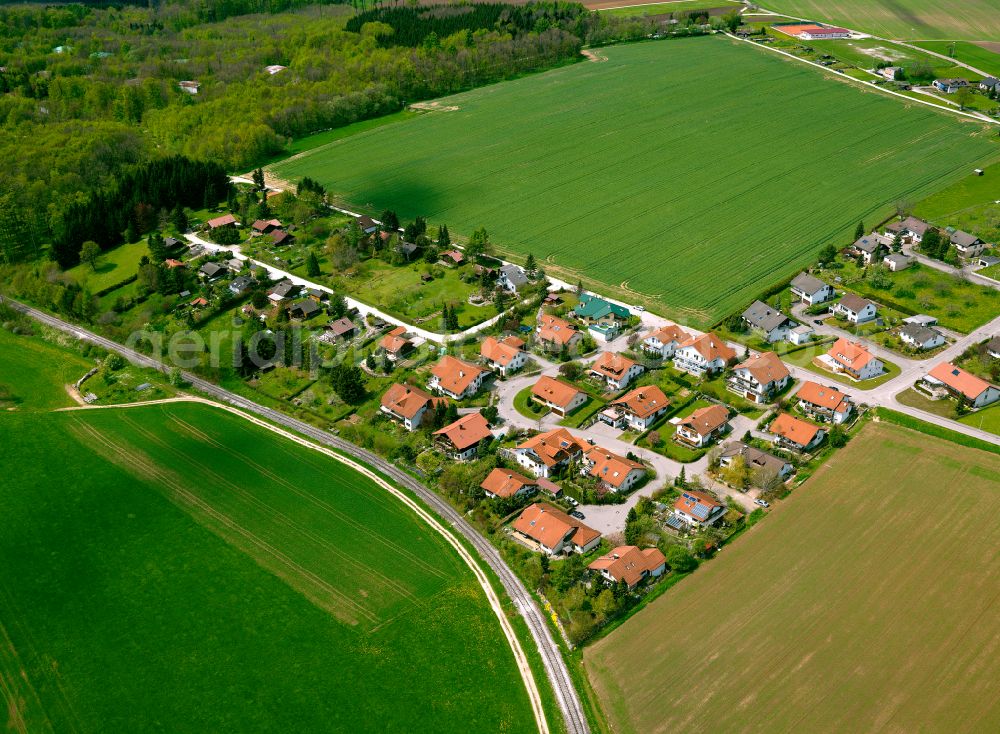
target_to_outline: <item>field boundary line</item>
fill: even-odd
[[[880,87],[844,74],[840,74],[815,62],[801,58],[783,50],[762,45],[748,39],[743,39],[725,31],[726,36],[736,41],[752,45],[814,67],[822,71],[826,72],[827,76],[875,90],[884,94],[893,96],[977,121],[994,125],[1000,125],[1000,121],[983,116],[955,109],[916,98],[907,96],[898,92]]]
[[[542,703],[542,698],[526,655],[492,585],[485,573],[462,543],[445,527],[419,504],[368,467],[327,447],[321,446],[232,406],[196,396],[182,396],[153,401],[115,405],[70,406],[56,412],[141,407],[160,404],[188,402],[199,403],[228,412],[305,447],[325,455],[348,466],[380,486],[408,507],[424,522],[443,537],[451,545],[473,573],[487,597],[489,603],[498,620],[511,649],[529,697],[539,734],[551,734]]]

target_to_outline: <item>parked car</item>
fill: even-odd
[[[585,515],[581,512],[578,510],[574,510],[570,512],[571,516],[576,518],[577,519],[583,520],[585,519]]]
[[[572,507],[576,507],[580,504],[579,503],[575,498],[571,497],[566,497],[566,499],[567,503],[571,505]]]
[[[813,321],[814,325],[823,326],[825,322],[821,319],[814,319]]]
[[[755,504],[759,506],[764,508],[768,508],[770,507],[769,503],[764,500],[760,499],[756,499],[758,500],[755,500]]]
[[[645,311],[645,310],[644,306],[638,305],[633,306],[633,310],[640,313]]]

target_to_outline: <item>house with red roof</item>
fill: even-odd
[[[710,526],[714,524],[726,514],[725,506],[713,496],[703,491],[685,489],[674,503],[672,513],[674,517],[689,525],[697,527]]]
[[[656,385],[637,387],[610,403],[608,407],[597,416],[601,421],[618,428],[625,426],[632,430],[643,432],[667,411],[670,402],[663,390]]]
[[[835,371],[844,373],[857,380],[871,379],[880,375],[884,372],[884,364],[872,354],[865,346],[858,342],[851,341],[844,337],[840,337],[822,359]]]
[[[476,365],[450,355],[445,355],[432,369],[428,386],[435,391],[457,400],[471,397],[477,393],[483,382],[488,372]]]
[[[227,214],[207,220],[207,227],[212,230],[222,227],[233,226],[238,226],[239,222],[232,214]]]
[[[454,422],[434,432],[435,445],[450,459],[457,461],[466,461],[475,457],[481,444],[488,444],[493,440],[494,436],[486,419],[479,411],[462,416]]]
[[[644,352],[661,359],[667,359],[672,358],[677,347],[682,343],[690,339],[692,336],[675,324],[671,324],[654,330],[647,334],[643,339],[641,347]]]
[[[480,485],[487,497],[491,499],[506,499],[519,496],[526,496],[538,491],[538,483],[536,479],[529,478],[512,470],[501,468],[496,468],[491,471]]]
[[[582,456],[584,443],[564,428],[558,428],[550,431],[538,434],[517,445],[513,450],[515,460],[537,477],[549,477]]]
[[[591,364],[588,374],[603,381],[607,390],[615,391],[624,389],[632,380],[644,371],[644,366],[618,353],[605,351]]]
[[[431,395],[416,387],[403,384],[395,383],[382,395],[380,410],[391,419],[400,423],[409,431],[416,430],[421,424],[428,410],[435,406],[435,400]]]
[[[600,545],[601,533],[550,505],[535,503],[526,508],[511,526],[512,535],[531,547],[549,555],[577,553],[584,554]]]
[[[673,361],[675,368],[698,377],[714,374],[723,370],[729,361],[736,358],[736,352],[721,339],[710,332],[703,335],[690,338],[679,345],[675,351]]]
[[[570,348],[575,346],[583,339],[583,335],[575,324],[550,314],[543,314],[538,317],[536,328],[536,337],[543,347],[552,351],[560,351],[563,347]]]
[[[656,548],[640,549],[636,546],[620,546],[589,564],[588,569],[599,574],[607,582],[611,584],[625,582],[631,591],[644,579],[660,577],[666,570],[666,559],[662,552]]]
[[[531,399],[539,403],[558,415],[565,416],[586,402],[588,395],[571,384],[558,379],[543,375],[538,380],[531,389]]]
[[[796,394],[798,408],[813,420],[838,424],[846,422],[853,411],[853,405],[849,396],[834,388],[822,385],[812,381],[804,381]]]
[[[941,386],[950,394],[957,398],[964,397],[974,408],[980,408],[993,403],[1000,399],[1000,389],[963,369],[950,363],[939,363],[932,368],[925,377],[924,381],[933,386]]]
[[[379,343],[379,347],[384,351],[389,360],[395,362],[405,357],[406,354],[413,349],[413,343],[406,335],[407,331],[405,326],[397,326],[382,337]]]
[[[646,476],[646,467],[640,463],[616,454],[600,446],[593,446],[585,450],[581,463],[580,474],[593,478],[605,489],[615,492],[625,492],[631,489]]]
[[[752,356],[734,367],[733,373],[727,382],[728,389],[750,401],[761,404],[770,402],[771,398],[782,390],[789,384],[791,377],[789,370],[774,352],[764,352]]]
[[[674,436],[675,440],[698,448],[706,446],[726,432],[729,428],[728,420],[729,412],[726,406],[715,404],[696,410],[678,423]]]
[[[775,444],[797,451],[807,451],[818,445],[822,440],[826,432],[823,428],[795,417],[787,413],[780,413],[770,424],[769,431],[775,438]]]
[[[481,344],[480,353],[483,360],[489,368],[504,377],[517,371],[527,363],[527,354],[524,348],[525,342],[518,337],[510,336],[499,339],[489,335]]]

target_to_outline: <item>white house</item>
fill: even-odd
[[[488,372],[476,365],[449,355],[445,355],[432,369],[428,385],[433,390],[456,400],[460,400],[476,394]]]
[[[793,324],[790,319],[778,310],[761,301],[757,300],[743,312],[742,319],[751,329],[760,333],[768,343],[772,343],[788,339],[790,329]]]
[[[551,506],[536,503],[527,507],[511,526],[514,533],[524,538],[541,552],[551,555],[566,553],[586,553],[599,546],[602,537],[600,532],[593,529],[574,518]]]
[[[640,463],[618,455],[604,448],[597,446],[593,446],[584,453],[581,463],[580,473],[591,477],[611,491],[618,492],[626,492],[631,489],[644,478],[646,471],[645,467]]]
[[[854,247],[860,254],[865,264],[871,264],[876,257],[883,249],[883,245],[875,234],[871,234],[862,237],[855,241]]]
[[[669,400],[663,390],[656,385],[637,387],[611,403],[608,408],[599,414],[599,419],[614,426],[619,427],[624,424],[632,430],[640,432],[645,431],[661,416],[665,413],[669,406]]]
[[[877,316],[877,308],[876,304],[869,300],[854,294],[848,293],[842,297],[840,301],[833,306],[833,310],[834,314],[841,315],[849,322],[855,324],[862,324],[874,320]]]
[[[853,411],[853,406],[849,397],[835,388],[824,386],[812,381],[804,381],[796,395],[798,400],[797,407],[807,415],[815,420],[839,424],[846,422]]]
[[[1000,359],[1000,336],[994,336],[987,342],[986,347],[987,354],[994,359]]]
[[[507,264],[500,267],[498,272],[497,283],[500,287],[510,292],[515,293],[523,286],[529,282],[524,270],[518,266],[513,264]]]
[[[884,232],[884,236],[893,238],[898,234],[904,239],[909,239],[911,242],[919,244],[927,230],[932,226],[926,221],[910,216],[903,220],[892,222],[885,227]]]
[[[888,255],[883,258],[883,264],[891,271],[895,272],[903,270],[909,267],[912,263],[912,258],[900,253],[894,253]]]
[[[566,416],[585,403],[587,399],[587,394],[570,384],[558,379],[543,374],[533,386],[531,391],[532,399],[546,407],[557,415]]]
[[[581,456],[583,451],[583,443],[563,428],[558,428],[532,437],[513,448],[514,459],[536,477],[549,477],[558,470]]]
[[[420,426],[427,411],[434,403],[434,399],[430,395],[416,387],[395,383],[382,395],[380,410],[391,419],[400,423],[409,431],[413,431]]]
[[[791,379],[790,372],[774,352],[765,352],[753,356],[735,367],[732,375],[727,382],[727,386],[730,391],[756,403],[768,403],[771,397],[785,388]]]
[[[521,369],[527,363],[527,354],[524,348],[524,341],[517,337],[509,336],[499,340],[491,335],[482,341],[480,352],[482,358],[489,368],[505,377]]]
[[[826,361],[835,371],[845,373],[857,380],[871,379],[882,374],[884,370],[884,364],[867,350],[862,344],[841,337],[824,356]]]
[[[685,341],[691,338],[689,334],[674,324],[662,327],[651,332],[644,337],[642,344],[642,350],[661,359],[668,359],[672,357],[677,347]]]
[[[835,297],[835,291],[832,286],[804,272],[796,276],[791,282],[791,290],[794,297],[809,305],[814,305],[826,302]]]
[[[804,324],[798,324],[789,330],[789,335],[788,340],[791,344],[800,345],[810,342],[814,334],[814,330],[811,326]]]
[[[622,390],[636,377],[644,371],[644,366],[618,353],[610,352],[603,352],[589,368],[589,374],[603,380],[609,390]]]
[[[736,358],[736,352],[721,339],[710,331],[702,336],[692,337],[679,345],[675,351],[673,362],[675,367],[680,370],[699,377],[706,374],[710,375],[722,371],[730,360]]]
[[[957,397],[962,395],[974,408],[980,408],[993,403],[1000,399],[1000,388],[990,384],[978,377],[950,363],[940,363],[931,369],[924,379],[930,384],[943,386],[948,392]]]
[[[775,444],[798,451],[806,451],[812,449],[820,443],[825,435],[825,429],[797,418],[787,413],[780,413],[771,423],[768,430],[775,438]]]
[[[983,251],[986,246],[982,240],[974,235],[968,233],[961,230],[955,230],[950,237],[950,241],[958,253],[963,258],[973,258],[979,256]]]
[[[689,416],[678,423],[675,434],[675,439],[699,448],[706,446],[728,429],[728,409],[724,406],[716,404],[696,410]]]
[[[904,325],[899,331],[899,335],[902,342],[914,349],[923,351],[933,349],[943,345],[946,342],[944,336],[934,328],[917,325]]]
[[[673,514],[687,524],[694,526],[711,526],[725,515],[725,506],[715,498],[705,492],[694,490],[684,490],[675,502],[673,508]]]

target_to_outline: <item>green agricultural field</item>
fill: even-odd
[[[440,104],[455,110],[430,113],[346,138],[273,166],[273,173],[289,181],[310,175],[349,205],[375,212],[392,207],[405,219],[420,215],[466,235],[484,225],[502,250],[538,257],[549,274],[586,283],[692,323],[707,325],[749,302],[764,287],[793,274],[826,243],[846,244],[859,219],[876,220],[900,199],[916,200],[947,183],[959,172],[1000,154],[1000,149],[976,124],[860,89],[751,45],[720,38],[700,38],[602,48],[607,62],[583,63],[446,98]]]
[[[69,275],[82,285],[84,285],[93,293],[112,287],[137,274],[140,259],[144,256],[150,256],[145,241],[133,244],[125,244],[103,253],[97,263],[96,270],[88,264],[81,264],[68,271]]]
[[[971,232],[989,242],[1000,240],[1000,185],[1000,163],[985,168],[983,177],[969,171],[966,176],[949,186],[919,202],[912,213],[941,227],[951,226]]]
[[[9,729],[16,731],[165,731],[243,732],[532,731],[535,722],[510,650],[473,576],[448,545],[382,489],[344,465],[213,408],[191,403],[165,406],[40,414],[0,413],[0,440],[6,460],[0,499],[5,531],[0,537],[0,676]]]
[[[1000,39],[1000,20],[994,0],[769,0],[764,5],[767,9],[796,17],[828,22],[890,38],[906,40],[921,39],[959,39],[988,41]]]
[[[930,50],[940,54],[949,55],[959,61],[974,67],[993,76],[1000,76],[1000,45],[997,46],[997,50],[992,50],[967,41],[920,41],[913,44],[922,48]]]
[[[48,410],[74,405],[74,401],[66,391],[66,385],[74,383],[95,365],[81,356],[37,338],[25,336],[16,336],[0,327],[0,391],[7,396],[3,403],[20,411]]]
[[[741,4],[727,0],[673,0],[668,2],[654,3],[648,3],[610,8],[599,8],[601,12],[611,15],[633,16],[638,15],[673,15],[680,18],[693,11],[703,10],[718,11],[714,14],[721,14],[731,9],[738,12],[741,8]]]
[[[1000,608],[995,603],[1000,576],[1000,518],[995,510],[1000,492],[1000,457],[892,425],[870,424],[788,499],[721,554],[584,652],[585,667],[616,733],[692,732],[997,731],[1000,727],[1000,698],[992,694],[1000,669],[995,647],[1000,631]]]

